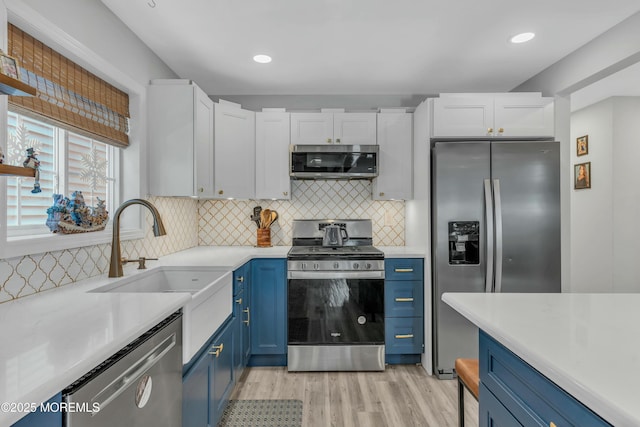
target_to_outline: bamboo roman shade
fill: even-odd
[[[37,89],[37,95],[33,97],[9,96],[11,110],[40,118],[102,142],[124,148],[129,145],[128,136],[129,101],[127,94],[117,89],[58,53],[13,25],[8,24],[8,54],[16,58],[20,67],[20,79],[25,83]]]

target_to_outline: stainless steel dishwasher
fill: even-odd
[[[74,383],[63,391],[63,401],[67,408],[64,414],[64,427],[105,427],[110,426],[145,427],[174,427],[182,425],[182,316],[180,312],[176,312]]]

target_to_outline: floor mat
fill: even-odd
[[[301,400],[230,400],[217,427],[302,427],[302,411],[303,405]]]

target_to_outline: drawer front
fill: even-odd
[[[385,258],[385,280],[423,280],[424,270],[424,260],[421,258],[409,258],[405,259],[401,258]]]
[[[424,294],[422,281],[405,281],[385,280],[385,317],[423,317]]]
[[[510,351],[481,331],[480,336],[480,375],[481,381],[507,408],[518,420],[523,420],[532,414],[544,425],[548,425],[552,422],[559,426],[568,425],[597,427],[610,425],[605,421]]]
[[[506,408],[483,384],[480,384],[479,394],[481,398],[479,404],[479,427],[491,427],[504,426],[519,427],[530,424],[519,422]]]
[[[424,326],[422,317],[417,318],[385,318],[385,354],[420,354],[423,350],[424,337],[423,336]]]

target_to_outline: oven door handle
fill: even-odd
[[[385,277],[384,271],[288,271],[287,275],[288,279],[384,279]]]

